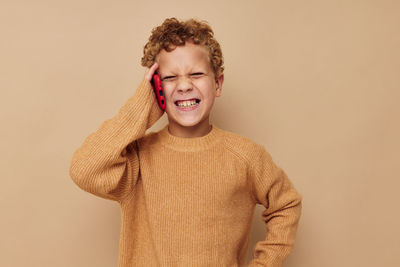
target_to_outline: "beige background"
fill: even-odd
[[[139,64],[143,47],[152,29],[167,17],[176,16],[183,19],[194,17],[206,20],[211,24],[224,51],[226,71],[222,97],[218,99],[213,111],[213,122],[220,127],[246,136],[264,145],[276,161],[287,173],[304,198],[302,215],[295,247],[287,263],[288,267],[400,266],[399,228],[400,129],[399,124],[400,74],[400,2],[384,0],[366,1],[133,1],[90,0],[33,1],[4,0],[0,2],[1,169],[0,266],[11,267],[19,266],[96,267],[116,266],[118,247],[120,215],[117,203],[99,198],[80,190],[71,180],[68,173],[71,156],[87,135],[96,130],[103,121],[112,117],[133,93],[145,71]],[[265,232],[260,215],[263,207],[257,207],[254,218],[249,259],[255,242],[264,238]],[[154,127],[160,127],[166,123],[165,118]]]

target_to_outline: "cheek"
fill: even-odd
[[[163,90],[167,103],[172,97],[172,93],[174,91],[168,88],[163,88]]]
[[[208,80],[201,80],[203,81],[198,81],[195,85],[199,90],[203,96],[204,97],[214,97],[216,93],[216,88],[212,81]]]

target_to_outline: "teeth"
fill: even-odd
[[[189,107],[193,106],[197,104],[196,101],[197,100],[187,100],[185,101],[178,101],[177,104],[179,107]]]

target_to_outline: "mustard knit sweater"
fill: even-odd
[[[266,208],[261,218],[266,222],[267,234],[264,240],[257,243],[253,253],[254,258],[248,266],[264,266],[275,267],[282,266],[293,246],[301,210],[301,197],[297,192],[283,170],[274,163],[269,153],[261,146],[244,137],[220,129],[213,125],[211,131],[206,136],[195,138],[182,138],[170,135],[167,127],[156,133],[144,133],[162,116],[162,111],[158,108],[150,83],[144,79],[136,91],[119,110],[118,114],[102,123],[98,130],[90,134],[79,148],[74,152],[70,167],[70,176],[80,188],[95,195],[118,202],[121,210],[121,224],[118,263],[118,267],[145,266],[177,266],[181,267],[196,266],[245,266],[249,242],[249,235],[255,204],[261,204]]]

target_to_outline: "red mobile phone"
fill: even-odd
[[[154,74],[152,78],[152,83],[154,91],[156,95],[157,101],[161,109],[164,110],[166,109],[166,103],[164,93],[162,87],[160,76],[158,74]]]

